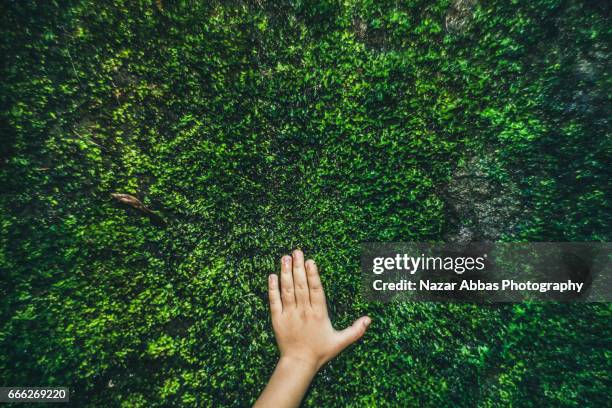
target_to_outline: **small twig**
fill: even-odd
[[[73,71],[80,86],[83,87],[78,74],[75,67],[72,57],[69,50],[66,47],[66,51],[68,55]]]
[[[103,150],[106,151],[106,148],[92,140],[92,139],[87,137],[80,134],[75,130],[73,128],[73,133],[82,139],[99,147]]]

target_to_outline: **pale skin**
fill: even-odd
[[[304,253],[300,249],[293,251],[292,256],[286,255],[281,258],[280,283],[277,274],[270,275],[268,279],[268,287],[272,324],[280,354],[280,358],[267,385],[253,407],[264,407],[285,408],[298,406],[314,376],[321,367],[347,347],[361,338],[372,320],[364,315],[356,320],[353,325],[343,330],[335,330],[329,318],[326,301],[317,266],[313,260],[304,261]]]

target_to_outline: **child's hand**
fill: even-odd
[[[371,322],[370,318],[366,316],[360,318],[351,326],[341,331],[336,331],[330,322],[324,293],[315,263],[311,260],[304,262],[303,251],[295,250],[292,257],[287,255],[281,259],[280,286],[278,276],[274,274],[269,276],[268,282],[271,313],[273,326],[281,357],[265,389],[255,403],[255,407],[289,408],[298,406],[310,382],[320,367],[362,336]]]
[[[371,321],[369,317],[365,316],[358,319],[352,326],[340,331],[334,330],[328,315],[327,306],[323,289],[315,262],[311,260],[304,262],[304,256],[301,250],[295,250],[292,257],[287,255],[281,258],[280,288],[278,276],[274,274],[269,276],[269,296],[273,327],[280,352],[281,359],[307,365],[316,371],[325,363],[337,355],[345,348],[362,337]]]

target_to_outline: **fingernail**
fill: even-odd
[[[367,328],[371,323],[371,320],[368,316],[365,320],[364,318],[364,324]]]
[[[291,261],[291,257],[288,255],[284,255],[282,259],[282,261],[286,264],[290,262]]]

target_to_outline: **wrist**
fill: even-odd
[[[306,358],[299,356],[284,356],[282,354],[277,365],[281,366],[285,366],[294,370],[298,370],[312,375],[316,374],[323,364],[323,362],[320,362],[314,359]]]

